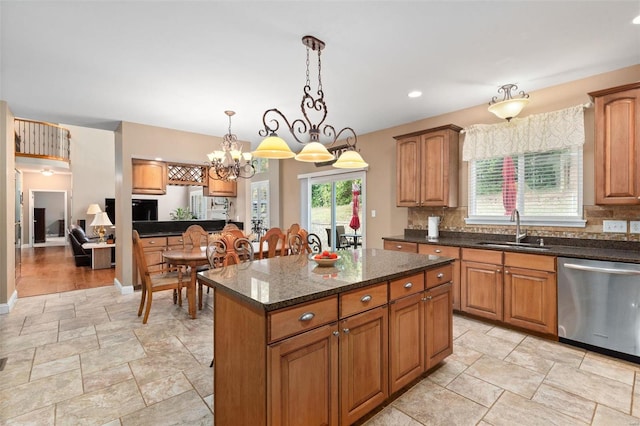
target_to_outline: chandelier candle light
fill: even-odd
[[[237,140],[237,136],[231,133],[231,118],[236,112],[227,110],[225,113],[229,118],[229,128],[228,133],[224,135],[221,144],[221,150],[217,150],[207,155],[210,162],[209,175],[218,180],[227,181],[243,178],[248,179],[255,175],[255,167],[252,161],[252,154],[249,152],[243,153],[240,145]]]
[[[290,123],[281,111],[275,108],[267,110],[263,115],[263,121],[264,129],[259,131],[259,135],[265,138],[253,153],[255,157],[278,159],[294,158],[303,162],[325,162],[334,161],[333,166],[339,168],[363,168],[368,166],[356,149],[357,135],[351,127],[346,127],[337,132],[333,126],[324,123],[327,115],[327,111],[321,79],[321,51],[326,46],[324,42],[312,36],[307,35],[302,38],[302,42],[306,47],[306,83],[303,89],[301,108],[303,119],[297,119]],[[309,69],[309,50],[317,51],[318,59],[318,79],[317,98],[312,97]],[[276,134],[281,124],[279,120],[282,120],[294,139],[299,143],[305,145],[298,155],[294,154],[285,141]],[[331,148],[342,135],[347,144],[333,149],[337,152],[342,152],[336,162],[335,157],[320,140],[321,133],[330,140],[329,144]],[[307,112],[315,113],[322,117],[318,124],[312,124]]]
[[[519,92],[520,98],[512,98],[512,91],[515,91],[519,88],[514,84],[507,84],[502,86],[498,89],[498,93],[502,92],[504,96],[502,101],[498,101],[495,95],[489,103],[488,110],[500,118],[505,119],[508,121],[517,116],[529,102],[529,95],[522,91]]]

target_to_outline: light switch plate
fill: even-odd
[[[631,221],[629,222],[630,228],[630,233],[635,234],[640,234],[640,221]]]
[[[603,220],[603,232],[608,233],[627,233],[627,222],[620,220]]]

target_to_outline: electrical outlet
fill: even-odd
[[[603,220],[603,232],[608,233],[627,233],[627,222],[620,220]]]
[[[640,234],[640,221],[631,221],[629,222],[630,226],[630,233],[635,234]]]
[[[374,218],[376,217],[376,210],[371,210],[371,217]]]

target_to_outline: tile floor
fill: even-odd
[[[112,425],[212,425],[213,379],[209,364],[212,357],[212,314],[210,308],[203,310],[195,321],[187,318],[186,307],[173,306],[169,293],[156,293],[148,325],[142,325],[137,315],[139,293],[123,296],[113,287],[101,287],[19,299],[14,310],[9,315],[0,315],[0,358],[7,358],[6,366],[0,373],[0,425],[75,425],[79,424]],[[369,420],[365,425],[580,425],[640,425],[640,366],[465,318],[454,316],[455,352],[435,371]]]

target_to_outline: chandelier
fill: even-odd
[[[224,111],[229,118],[229,128],[228,133],[224,135],[221,144],[221,150],[217,150],[207,155],[210,164],[209,175],[218,180],[227,181],[235,180],[239,178],[251,178],[255,173],[255,167],[252,161],[252,154],[249,152],[243,153],[240,145],[237,140],[237,136],[231,133],[231,117],[236,113],[233,111]]]
[[[505,119],[508,121],[517,116],[529,102],[529,95],[522,91],[520,91],[520,98],[512,98],[512,91],[517,91],[517,85],[513,84],[507,84],[502,86],[498,89],[498,93],[503,93],[504,95],[503,100],[498,102],[495,95],[490,102],[488,110],[500,118]]]
[[[264,129],[259,131],[259,135],[265,138],[253,153],[255,157],[278,159],[283,159],[295,157],[296,160],[306,162],[329,162],[334,161],[333,166],[339,168],[361,168],[369,166],[364,161],[356,149],[357,135],[351,127],[346,127],[337,132],[333,126],[324,123],[327,115],[327,111],[321,79],[321,51],[326,46],[324,42],[312,36],[307,35],[302,38],[302,42],[306,47],[306,82],[304,87],[301,108],[303,117],[290,122],[281,111],[275,108],[267,110],[263,115],[263,121]],[[312,93],[309,69],[309,54],[310,50],[317,52],[318,62],[318,84],[315,99]],[[293,153],[284,140],[277,135],[282,120],[286,128],[297,142],[304,145],[303,149],[297,154]],[[334,151],[340,154],[337,159],[320,140],[321,134],[329,140],[328,146]],[[320,123],[313,124],[308,115],[309,111],[321,117]],[[346,144],[337,147],[333,147],[341,136],[345,138]]]

